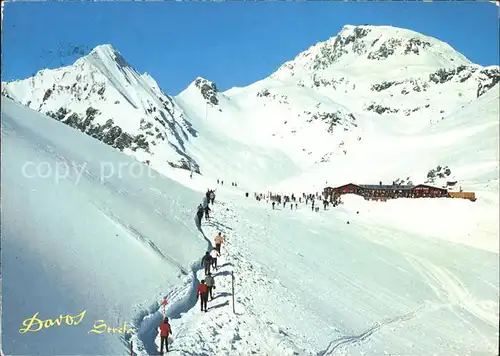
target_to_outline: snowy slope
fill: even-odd
[[[110,327],[129,325],[148,312],[151,306],[169,292],[176,291],[180,295],[190,288],[193,279],[192,264],[208,245],[194,225],[195,208],[201,200],[200,194],[165,178],[141,163],[63,124],[2,98],[2,264],[3,310],[2,323],[3,351],[7,354],[123,354],[128,348],[123,342],[124,332],[100,335],[89,333],[95,321],[104,320]],[[75,316],[84,310],[86,314],[78,326],[61,326],[23,334],[19,333],[23,321],[37,313],[40,319],[56,318],[61,314]]]
[[[406,30],[374,26],[345,27],[337,36],[315,46],[284,65],[273,75],[249,86],[220,92],[213,82],[199,77],[175,98],[166,97],[148,74],[139,75],[131,68],[100,59],[113,57],[100,46],[78,63],[106,78],[105,100],[96,92],[88,96],[104,113],[109,93],[115,93],[125,114],[122,125],[133,132],[140,118],[131,114],[134,106],[145,108],[152,96],[164,98],[176,117],[174,128],[185,122],[192,131],[181,152],[200,165],[202,176],[164,166],[169,145],[151,153],[122,149],[140,160],[151,158],[152,176],[144,176],[146,166],[76,131],[2,98],[2,206],[4,318],[4,351],[9,352],[124,354],[129,345],[117,335],[87,335],[94,320],[133,321],[138,333],[124,338],[133,341],[136,355],[154,355],[159,342],[157,328],[161,318],[158,302],[167,295],[167,314],[172,320],[171,347],[174,355],[378,355],[382,354],[443,355],[495,355],[498,349],[499,269],[498,195],[499,127],[498,67],[484,68],[473,64],[443,42]],[[268,202],[243,197],[245,192],[314,193],[328,185],[389,182],[399,179],[420,183],[448,168],[452,172],[431,182],[438,186],[452,180],[477,194],[477,202],[455,199],[399,199],[381,204],[346,195],[342,206],[315,213],[307,204],[290,211],[290,205],[272,210]],[[228,234],[216,277],[217,288],[208,313],[200,313],[193,290],[204,274],[197,269],[208,242],[218,230]],[[63,90],[43,101],[45,76],[4,85],[2,92],[25,104],[33,98],[36,110],[50,104],[53,111],[65,97],[77,111],[78,96],[66,95]],[[83,327],[50,329],[20,336],[20,321],[38,311],[44,316],[78,312],[86,307],[87,313]],[[81,177],[76,173],[60,181],[23,177],[22,165],[29,161],[55,167],[63,161],[86,169]],[[202,223],[202,235],[193,224],[194,209],[207,187],[217,187],[216,203],[212,208],[214,218]],[[100,181],[101,163],[116,167],[125,164],[123,174]],[[231,273],[235,273],[235,314],[232,310]],[[224,186],[214,184],[217,178],[224,180]],[[167,139],[178,143],[175,133]],[[86,115],[87,105],[78,110]]]
[[[223,255],[219,260],[220,269],[215,274],[216,290],[206,315],[196,306],[172,320],[173,333],[171,344],[172,355],[377,355],[381,354],[442,355],[494,355],[498,348],[498,303],[499,281],[498,245],[481,245],[480,241],[473,242],[477,247],[430,238],[410,225],[404,230],[395,228],[386,220],[379,220],[381,205],[348,198],[345,205],[333,211],[312,212],[308,206],[300,203],[297,211],[279,208],[273,211],[268,204],[223,193],[214,207],[214,220],[202,224],[206,234],[213,236],[218,230],[227,234],[227,244],[223,245]],[[430,202],[405,201],[397,209],[408,211],[422,204],[432,207],[440,206],[432,212],[449,228],[456,219],[447,218],[449,208],[461,213],[460,218],[465,219],[472,203],[463,201],[457,204],[444,200]],[[159,346],[156,330],[161,317],[157,314],[149,316],[152,340]],[[235,275],[235,314],[232,305],[231,273]]]

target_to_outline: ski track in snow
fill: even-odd
[[[461,281],[455,275],[445,268],[438,266],[422,258],[415,256],[407,256],[407,260],[412,263],[436,294],[438,298],[448,305],[460,307],[466,310],[480,320],[489,325],[495,327],[498,325],[498,313],[494,313],[493,307],[488,309],[481,306],[469,292]],[[468,321],[458,314],[456,315],[465,321]]]
[[[331,342],[326,349],[326,350],[318,352],[317,356],[322,356],[333,355],[333,353],[341,347],[345,347],[353,344],[361,342],[367,339],[383,327],[395,323],[400,322],[407,321],[413,318],[423,309],[425,305],[421,305],[413,311],[401,316],[394,317],[377,323],[371,327],[360,334],[359,335],[347,336],[342,337]]]

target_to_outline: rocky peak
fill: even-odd
[[[123,68],[126,67],[131,67],[130,65],[120,53],[119,51],[115,49],[112,45],[108,44],[102,44],[104,45],[99,45],[94,48],[89,54],[79,59],[82,60],[88,60],[93,61],[97,60],[110,62],[109,61],[115,62],[118,66]]]
[[[461,65],[471,65],[470,61],[447,44],[434,38],[426,36],[410,30],[388,26],[358,26],[346,25],[336,36],[315,45],[300,54],[293,60],[285,63],[271,76],[282,80],[302,73],[307,76],[331,69],[350,67],[358,65],[363,67],[370,66],[379,66],[385,64],[393,68],[399,66],[412,66],[440,68],[445,67],[455,67]]]
[[[204,78],[200,77],[199,77],[193,82],[195,87],[198,88],[206,102],[212,105],[218,105],[219,103],[218,95],[219,91],[214,83]]]
[[[2,95],[8,96],[19,102],[116,148],[141,157],[168,153],[171,166],[187,167],[181,162],[188,162],[192,170],[199,171],[199,166],[186,152],[186,143],[190,137],[197,134],[173,99],[163,93],[154,79],[148,74],[141,75],[125,60],[121,54],[110,45],[102,45],[96,47],[87,55],[77,60],[73,65],[52,70],[42,70],[34,77],[10,83],[2,83]]]

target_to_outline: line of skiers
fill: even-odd
[[[205,275],[205,279],[201,280],[201,281],[198,287],[197,296],[200,300],[201,311],[207,312],[207,308],[208,298],[210,295],[210,300],[213,300],[213,294],[212,290],[215,289],[215,283],[214,278],[211,273],[211,266],[216,270],[218,269],[217,264],[217,260],[220,255],[221,246],[225,240],[225,236],[222,236],[220,231],[214,238],[215,246],[211,251],[207,251],[203,257],[201,263],[204,268]]]
[[[211,251],[207,251],[202,260],[202,265],[205,269],[205,278],[201,280],[197,290],[197,299],[200,299],[200,303],[201,311],[207,312],[207,307],[208,299],[213,300],[213,290],[216,289],[214,277],[209,269],[212,267],[216,270],[218,269],[217,260],[220,256],[221,252],[221,246],[225,241],[226,236],[218,232],[214,239],[214,243],[215,245]],[[172,329],[168,317],[165,316],[160,324],[160,354],[163,355],[164,346],[167,353],[169,352],[168,343],[168,336],[172,334]]]
[[[202,203],[198,206],[197,211],[198,224],[202,225],[201,224],[201,222],[204,215],[206,220],[209,220],[210,216],[211,210],[209,206],[209,203],[213,206],[215,199],[215,190],[213,190],[207,189],[207,192],[206,192],[204,197]]]

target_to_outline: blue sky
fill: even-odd
[[[2,80],[23,79],[44,68],[54,68],[73,63],[80,55],[73,53],[73,48],[85,54],[98,44],[109,43],[116,47],[132,66],[140,72],[149,72],[167,94],[176,95],[199,75],[215,82],[221,90],[248,85],[269,75],[283,63],[314,44],[334,36],[346,24],[392,25],[411,29],[447,42],[472,61],[484,65],[499,64],[499,35],[498,20],[499,8],[493,4],[484,2],[344,2],[301,2],[167,2],[65,2],[5,3],[2,35]]]

